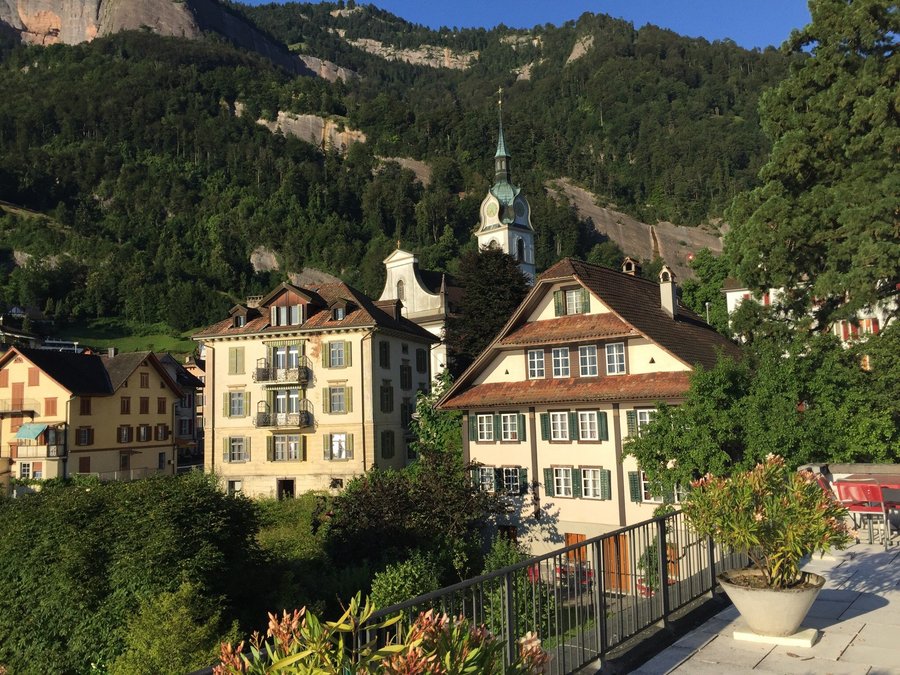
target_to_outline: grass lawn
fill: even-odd
[[[60,330],[55,337],[68,340],[77,341],[79,345],[92,347],[99,350],[104,350],[110,347],[116,347],[122,352],[128,352],[149,350],[157,352],[168,352],[179,355],[192,353],[197,345],[189,336],[196,331],[191,330],[180,333],[164,324],[138,325],[129,323],[116,319],[99,319],[86,324],[69,326]]]

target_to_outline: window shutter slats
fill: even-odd
[[[330,343],[325,342],[322,346],[322,367],[327,369],[330,365],[329,361],[330,349]]]
[[[251,437],[244,437],[244,449],[245,447],[244,456],[244,461],[251,461]]]
[[[603,411],[597,411],[598,426],[599,438],[601,441],[605,441],[609,440],[608,424],[607,413]]]
[[[603,500],[607,500],[611,499],[611,470],[600,469],[600,498]]]
[[[352,365],[352,343],[349,341],[344,341],[344,351],[345,367],[348,367]]]
[[[493,414],[493,425],[492,440],[498,440],[502,439],[502,425],[501,418],[500,414]]]
[[[347,458],[349,459],[353,459],[354,441],[354,434],[347,434],[346,448]]]
[[[549,438],[550,425],[549,420],[549,413],[540,413],[541,439],[544,440],[548,440]]]
[[[230,461],[229,452],[229,445],[230,441],[229,437],[224,437],[222,446],[223,456],[223,462],[227,463]]]
[[[331,460],[331,434],[323,434],[323,442],[324,460]]]
[[[554,304],[555,316],[559,317],[565,315],[565,295],[564,291],[558,290],[560,291],[555,291],[553,295],[554,299]]]
[[[579,434],[578,413],[575,411],[570,411],[568,415],[569,423],[569,439],[575,441],[579,440]]]
[[[572,487],[572,494],[573,498],[581,498],[583,493],[582,488],[582,473],[580,468],[576,467],[571,469]]]
[[[250,391],[246,392],[243,392],[243,403],[244,405],[243,416],[246,417],[250,415]]]
[[[519,442],[523,442],[527,440],[526,438],[525,419],[525,414],[517,414],[517,437]]]
[[[266,440],[267,444],[267,461],[274,461],[275,457],[274,456],[274,446],[275,436],[268,436]]]
[[[545,468],[543,472],[544,476],[544,492],[546,496],[550,497],[554,496],[553,469],[551,468]]]
[[[503,472],[502,468],[494,468],[494,488],[495,492],[497,492],[504,488],[503,476]]]
[[[582,313],[588,313],[590,304],[590,292],[585,288],[581,288],[582,306]]]
[[[630,501],[633,502],[638,503],[642,502],[642,492],[639,472],[633,471],[635,472],[628,472],[628,477],[630,496]]]
[[[322,409],[323,413],[330,413],[330,388],[325,386],[322,390]]]
[[[632,410],[626,411],[627,430],[629,436],[634,436],[637,432],[637,420],[636,411]]]
[[[347,413],[353,412],[353,407],[352,403],[353,399],[352,394],[352,387],[345,387],[345,408]]]
[[[468,422],[469,440],[473,441],[477,440],[477,415],[471,414],[468,417]]]
[[[528,493],[528,487],[527,469],[523,468],[519,468],[519,483],[520,493],[524,495]]]
[[[230,417],[229,394],[228,392],[223,392],[223,417]]]
[[[307,461],[307,436],[304,435],[300,437],[300,457],[301,461]]]

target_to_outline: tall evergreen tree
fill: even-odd
[[[787,310],[798,317],[814,311],[817,329],[827,326],[831,318],[849,317],[888,294],[896,294],[900,275],[900,236],[897,202],[900,186],[896,154],[900,139],[896,36],[900,30],[900,18],[894,0],[810,0],[812,23],[791,35],[784,49],[791,51],[809,50],[809,57],[794,65],[789,76],[760,100],[763,128],[773,141],[771,156],[759,175],[763,185],[736,198],[729,217],[735,225],[726,245],[736,274],[755,290],[785,287]]]

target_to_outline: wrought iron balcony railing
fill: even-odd
[[[291,384],[295,383],[301,386],[308,384],[311,374],[311,363],[307,356],[302,356],[296,366],[288,367],[276,367],[266,360],[260,360],[252,375],[255,382],[266,384]]]

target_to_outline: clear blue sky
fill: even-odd
[[[606,14],[631,21],[637,27],[651,23],[691,37],[703,37],[709,40],[729,38],[747,48],[781,45],[793,28],[800,28],[811,21],[806,0],[508,0],[374,0],[374,4],[412,22],[435,28],[442,26],[457,27],[492,27],[501,22],[510,27],[527,28],[548,23],[558,25],[587,11]],[[261,4],[272,0],[240,0],[252,4]]]

